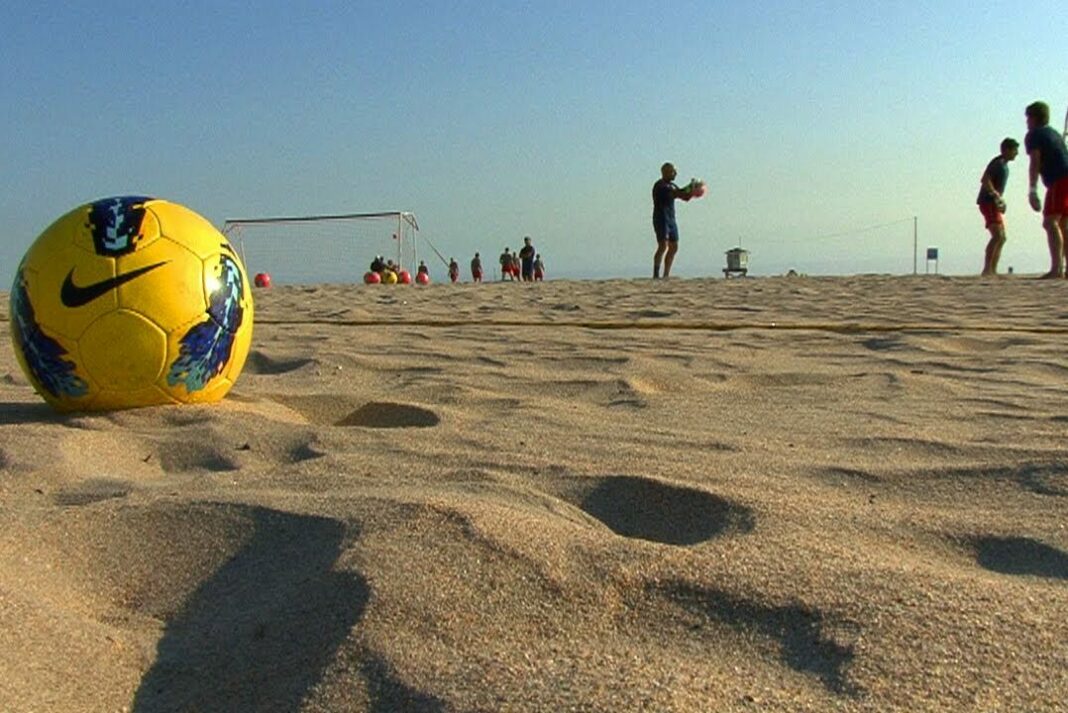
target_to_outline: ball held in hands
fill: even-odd
[[[707,186],[704,181],[696,178],[692,178],[686,189],[691,198],[699,198],[704,196],[707,192]]]

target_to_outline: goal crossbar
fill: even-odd
[[[224,226],[228,227],[242,225],[269,224],[302,223],[316,221],[323,222],[351,220],[365,218],[397,218],[402,219],[410,225],[415,231],[419,229],[414,213],[405,211],[388,211],[384,212],[340,214],[308,216],[226,219]]]

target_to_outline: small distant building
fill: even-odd
[[[928,247],[926,251],[926,259],[925,272],[929,274],[931,263],[933,261],[935,274],[938,274],[939,270],[939,249],[936,247]]]
[[[723,270],[725,278],[729,278],[739,276],[743,277],[747,275],[748,267],[749,251],[737,247],[726,251],[726,261],[727,265]]]

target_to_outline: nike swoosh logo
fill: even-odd
[[[82,286],[76,285],[73,280],[73,267],[65,279],[60,292],[61,301],[67,308],[74,308],[83,306],[121,285],[126,283],[163,265],[167,264],[168,260],[150,265],[88,285]]]

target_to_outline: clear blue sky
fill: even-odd
[[[262,2],[231,9],[207,2],[94,3],[13,2],[0,25],[0,269],[7,288],[23,250],[54,218],[84,201],[124,193],[152,194],[186,204],[219,225],[228,217],[403,209],[415,211],[425,233],[443,250],[465,261],[476,249],[489,256],[531,234],[554,273],[643,275],[651,262],[650,189],[662,161],[675,161],[682,179],[699,176],[710,183],[710,196],[678,207],[682,240],[676,271],[683,277],[719,273],[724,251],[742,241],[757,273],[911,272],[912,222],[844,237],[822,237],[918,215],[921,249],[940,246],[943,272],[970,273],[979,269],[985,234],[974,203],[980,173],[1004,136],[1024,137],[1023,107],[1034,99],[1048,100],[1058,129],[1068,103],[1066,12],[1064,2],[729,2],[703,1],[586,3],[560,2]],[[1026,207],[1026,159],[1011,165],[1006,265],[1037,273],[1048,266],[1040,219]]]

